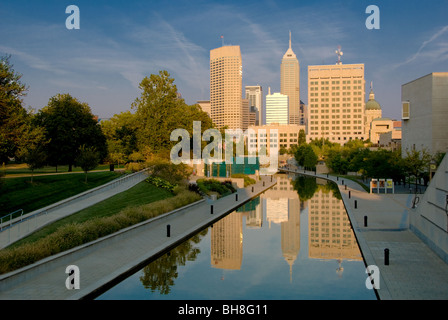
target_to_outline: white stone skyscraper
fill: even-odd
[[[283,57],[281,64],[281,86],[280,93],[289,96],[289,124],[300,124],[300,120],[301,116],[300,111],[300,67],[299,62],[296,56],[291,47],[291,31],[289,34],[289,47]]]

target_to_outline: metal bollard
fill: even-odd
[[[271,176],[271,183],[273,178],[271,174]]]
[[[387,247],[384,251],[384,263],[385,265],[389,265],[389,250]]]
[[[265,181],[263,181],[263,188],[265,185]]]
[[[342,180],[342,185],[344,185],[344,180]]]
[[[252,192],[254,192],[254,187],[252,185]]]
[[[345,190],[347,190],[347,185],[345,185]]]
[[[211,205],[211,214],[213,214],[213,205]]]
[[[357,200],[355,200],[354,203],[354,208],[357,209]]]
[[[367,216],[364,216],[364,227],[367,227],[368,223],[367,224],[368,218]]]
[[[350,189],[348,195],[349,193],[349,200],[351,197],[351,191]]]
[[[235,197],[235,201],[238,201],[238,194],[236,192]]]
[[[170,226],[168,223],[167,228],[167,237],[170,237]]]

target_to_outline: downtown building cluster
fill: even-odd
[[[197,102],[207,112],[218,129],[251,129],[245,138],[249,152],[254,152],[261,147],[280,149],[288,149],[293,145],[298,143],[299,134],[303,129],[307,142],[317,139],[327,139],[331,142],[343,144],[351,140],[369,140],[375,144],[380,144],[381,135],[392,132],[389,136],[390,141],[382,142],[390,146],[392,141],[399,141],[401,137],[401,122],[382,117],[381,106],[375,99],[372,86],[367,103],[365,89],[366,85],[364,64],[342,64],[340,58],[342,54],[339,48],[337,64],[308,66],[308,102],[307,106],[300,98],[300,62],[292,49],[291,34],[289,32],[289,46],[280,63],[280,92],[271,92],[269,86],[267,95],[263,96],[263,88],[259,85],[246,86],[243,91],[243,69],[240,46],[223,46],[210,50],[210,100]]]

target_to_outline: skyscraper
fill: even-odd
[[[210,97],[211,119],[219,129],[226,126],[230,129],[243,129],[243,121],[244,115],[242,99],[242,63],[240,46],[223,46],[210,51]]]
[[[256,86],[246,86],[245,89],[246,93],[245,97],[249,100],[249,107],[255,107],[257,111],[256,124],[257,125],[262,125],[263,123],[263,94],[262,87],[258,85]]]
[[[281,88],[280,93],[289,96],[289,124],[300,124],[300,69],[299,62],[296,56],[291,47],[291,31],[289,34],[289,47],[283,57],[281,64]]]
[[[266,96],[266,124],[268,125],[273,123],[282,124],[288,124],[289,109],[288,104],[288,96],[280,93],[275,93],[271,94],[269,89],[269,93]]]
[[[339,63],[335,65],[330,65],[308,66],[308,131],[307,140],[313,140],[322,138],[343,144],[352,139],[364,139],[364,109],[365,93],[364,64],[349,64],[345,65]]]

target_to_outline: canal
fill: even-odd
[[[375,292],[366,287],[367,276],[363,259],[338,190],[336,185],[321,179],[296,175],[278,174],[276,185],[211,226],[199,232],[194,236],[97,297],[98,300],[168,300],[172,299],[199,300],[331,300],[376,300]]]

